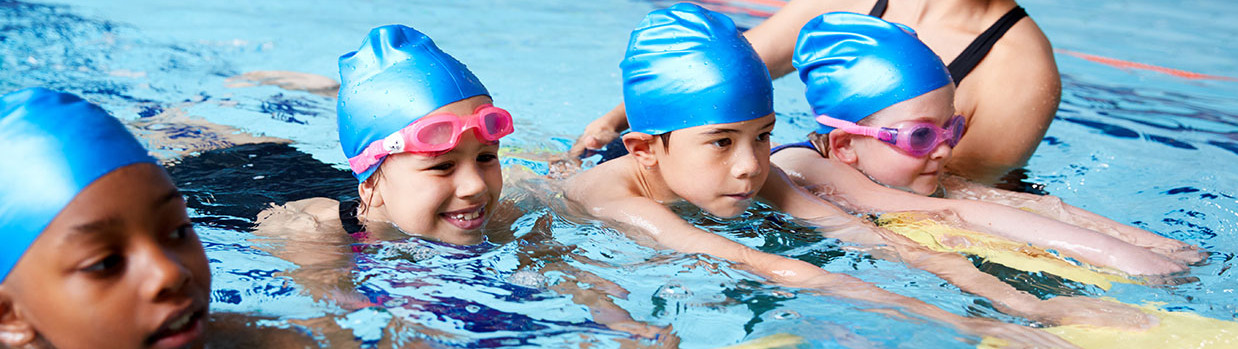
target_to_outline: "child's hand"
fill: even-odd
[[[1033,314],[1032,318],[1039,321],[1055,325],[1087,325],[1103,327],[1108,327],[1132,331],[1143,331],[1154,327],[1159,324],[1159,319],[1130,305],[1117,302],[1085,297],[1074,297],[1060,296],[1039,302],[1036,306],[1037,314]]]
[[[1188,265],[1195,265],[1201,263],[1210,254],[1196,246],[1188,244],[1184,242],[1168,238],[1165,238],[1146,244],[1135,243],[1144,246],[1156,253],[1176,262]]]
[[[624,106],[621,105],[591,122],[586,127],[580,136],[568,151],[567,158],[572,159],[578,159],[589,150],[597,150],[602,148],[620,136],[618,132],[628,128]]]

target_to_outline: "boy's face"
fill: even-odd
[[[929,195],[937,190],[944,167],[952,152],[952,147],[945,142],[938,144],[936,148],[926,155],[919,157],[913,156],[892,145],[871,137],[855,136],[851,137],[856,160],[851,165],[882,184],[906,190],[923,195]],[[953,105],[953,87],[948,85],[912,99],[901,102],[881,110],[862,120],[860,124],[867,126],[897,128],[906,127],[916,122],[927,122],[944,128],[949,120],[956,114]]]
[[[458,245],[478,244],[483,241],[482,227],[497,205],[503,184],[501,166],[498,156],[499,143],[482,142],[472,130],[461,135],[458,145],[448,152],[435,156],[412,153],[391,155],[383,164],[375,186],[367,188],[362,184],[361,200],[370,200],[371,209],[382,209],[389,220],[404,232]],[[471,115],[476,108],[491,101],[489,97],[478,96],[446,105],[430,114],[447,112],[460,116]]]
[[[36,338],[58,348],[168,348],[201,347],[210,290],[210,274],[203,248],[191,225],[183,198],[163,169],[155,164],[135,164],[118,169],[100,178],[80,192],[53,220],[30,247],[0,287],[0,335],[9,340]]]
[[[715,216],[724,217],[735,217],[749,207],[769,173],[770,135],[775,123],[775,116],[771,114],[760,118],[736,123],[698,126],[672,131],[668,144],[663,144],[659,136],[651,148],[656,157],[659,170],[668,187],[678,196]]]

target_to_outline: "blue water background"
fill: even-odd
[[[504,141],[505,148],[521,150],[564,150],[587,122],[620,102],[619,63],[630,31],[648,11],[665,3],[621,0],[573,1],[214,1],[208,2],[104,1],[0,2],[0,91],[41,85],[80,94],[130,122],[179,107],[188,114],[257,134],[290,139],[294,147],[342,170],[346,166],[335,137],[334,99],[269,86],[229,88],[226,78],[257,70],[289,70],[337,77],[336,57],[357,47],[370,27],[396,22],[416,27],[473,70],[489,88],[498,104],[514,113],[519,131]],[[1238,315],[1232,272],[1238,203],[1238,82],[1190,79],[1145,70],[1117,68],[1058,53],[1064,96],[1058,117],[1028,166],[1030,181],[1074,205],[1204,247],[1213,253],[1207,264],[1191,270],[1200,282],[1166,287],[1119,285],[1107,292],[1083,287],[1083,292],[1131,302],[1158,301],[1170,308],[1233,321]],[[760,283],[752,276],[707,257],[682,255],[640,246],[610,229],[557,221],[553,228],[555,242],[603,263],[604,268],[569,259],[568,263],[624,286],[631,294],[618,302],[638,320],[674,328],[687,348],[719,346],[778,332],[801,334],[822,347],[859,342],[888,347],[967,347],[949,327],[931,322],[903,321],[859,310],[867,305]],[[1215,1],[1149,1],[1065,2],[1021,1],[1057,48],[1200,73],[1238,78],[1237,4]],[[256,313],[287,319],[333,316],[363,342],[373,342],[391,316],[418,317],[398,305],[389,310],[353,310],[303,295],[300,285],[277,274],[295,266],[256,249],[251,232],[234,227],[208,224],[199,227],[214,271],[213,310]],[[929,274],[843,250],[830,240],[774,234],[801,229],[774,216],[760,214],[733,222],[698,222],[749,245],[814,262],[831,271],[844,272],[954,312],[1018,322]],[[456,267],[411,274],[444,280],[437,289],[389,288],[388,292],[421,301],[445,294],[465,294],[488,307],[536,318],[544,323],[585,321],[589,312],[542,288],[520,302],[506,299],[503,282],[519,271],[517,247],[502,246],[467,262],[440,261]],[[610,342],[624,335],[562,326],[563,332],[524,334],[460,331],[460,324],[445,321],[426,325],[460,337],[443,341],[460,345]],[[788,76],[775,82],[775,107],[780,113],[774,141],[793,142],[812,128],[800,81]],[[450,283],[453,274],[478,265],[496,266],[477,277],[494,282]],[[752,25],[760,19],[740,16],[740,24]],[[516,336],[515,342],[486,342]]]

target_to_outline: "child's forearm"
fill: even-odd
[[[949,200],[946,206],[971,225],[1012,240],[1031,243],[1045,248],[1054,249],[1093,265],[1114,268],[1133,275],[1157,275],[1174,273],[1184,271],[1184,267],[1160,255],[1110,236],[1028,212],[1006,206],[983,202],[964,200]]]
[[[1038,214],[1109,235],[1132,244],[1162,252],[1192,248],[1183,242],[1161,236],[1149,231],[1118,222],[1103,216],[1063,202],[1059,197],[1048,195],[1044,196],[1010,191],[981,185],[959,177],[951,176],[943,179],[942,183],[951,198],[977,200],[1030,210]]]

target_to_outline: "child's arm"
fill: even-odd
[[[852,211],[873,212],[908,211],[934,211],[947,210],[955,213],[974,230],[986,232],[1016,241],[1031,243],[1043,248],[1055,250],[1093,265],[1114,268],[1133,275],[1160,275],[1185,271],[1186,267],[1160,255],[1110,236],[1008,206],[979,201],[932,198],[885,187],[875,183],[853,168],[833,160],[817,160],[793,164],[802,171],[794,174],[810,185],[816,194],[828,196],[829,200]]]
[[[643,197],[631,197],[601,202],[586,203],[586,208],[593,215],[625,228],[632,228],[662,245],[684,253],[702,253],[733,262],[739,267],[780,284],[795,287],[820,289],[830,295],[901,307],[914,313],[948,323],[973,333],[998,336],[1023,343],[1037,343],[1042,346],[1059,347],[1073,347],[1068,343],[1047,333],[985,319],[972,319],[953,314],[918,300],[886,291],[871,284],[847,275],[831,273],[809,263],[758,251],[720,236],[692,226],[661,204]]]
[[[339,219],[338,201],[325,198],[311,198],[273,206],[259,213],[253,233],[262,242],[258,248],[276,257],[296,264],[297,268],[286,271],[285,274],[304,287],[309,295],[315,299],[328,299],[342,303],[365,303],[353,301],[349,296],[353,287],[350,271],[352,254],[348,246],[350,241]]]
[[[656,344],[649,347],[670,348],[678,347],[679,338],[673,334],[671,326],[661,327],[646,324],[633,319],[628,311],[617,305],[612,297],[626,298],[626,290],[610,281],[599,277],[586,271],[571,267],[562,262],[554,262],[541,269],[543,273],[549,270],[556,270],[564,273],[567,279],[550,286],[553,290],[561,294],[570,295],[573,303],[587,307],[592,315],[593,321],[613,330],[625,332],[639,337],[656,340]],[[620,290],[622,295],[611,294],[610,290]],[[582,284],[590,286],[582,288]]]
[[[893,248],[904,262],[916,268],[930,272],[958,287],[963,291],[988,299],[1000,310],[1006,313],[1056,325],[1067,324],[1081,324],[1132,329],[1145,329],[1155,320],[1135,308],[1112,302],[1106,302],[1084,297],[1058,297],[1043,301],[1028,293],[1020,291],[991,275],[978,270],[970,261],[958,254],[933,251],[903,236],[869,224],[808,193],[794,184],[776,166],[768,178],[761,194],[785,212],[797,217],[823,226],[822,233],[845,241],[867,245],[886,244]],[[842,235],[836,233],[839,228],[846,230]],[[1069,311],[1059,305],[1070,304]]]
[[[1067,204],[1057,197],[1049,195],[1044,196],[1010,191],[989,187],[955,176],[943,177],[942,185],[950,199],[968,199],[995,203],[1025,209],[1051,218],[1106,234],[1135,245],[1146,248],[1181,263],[1192,264],[1200,261],[1208,254],[1195,246],[1112,220],[1089,211]]]

